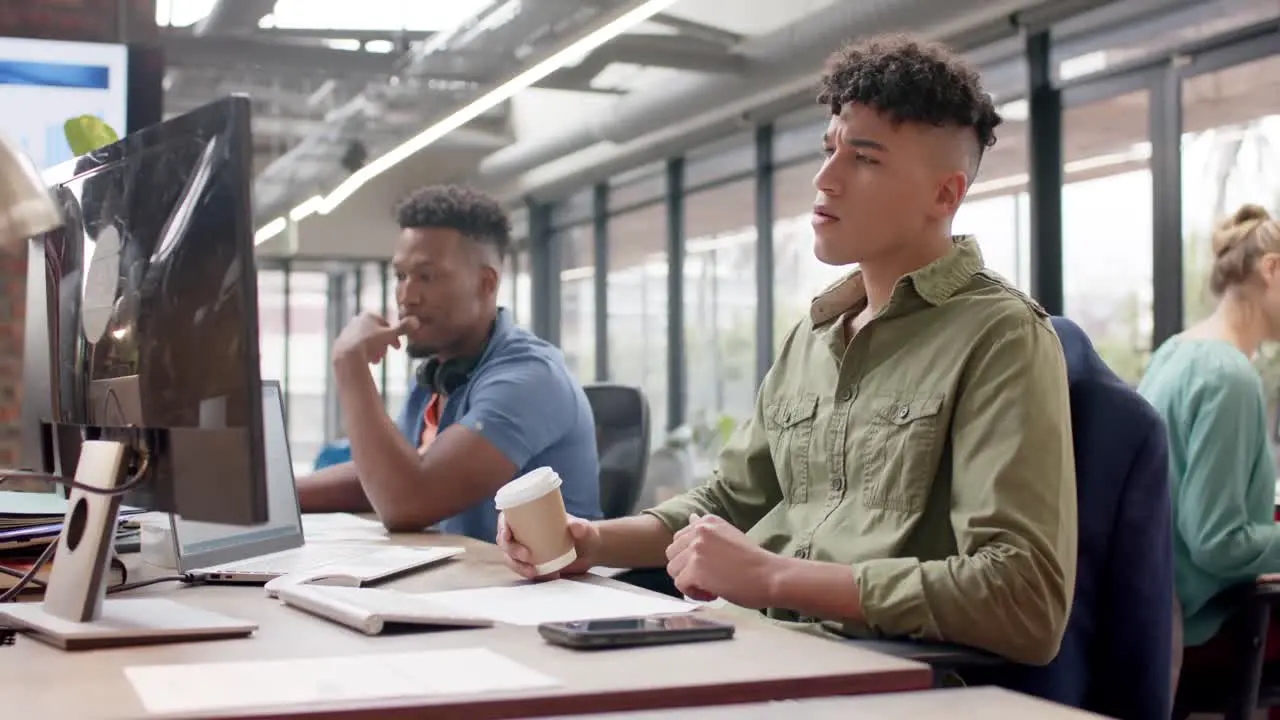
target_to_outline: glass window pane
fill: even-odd
[[[1063,262],[1066,314],[1088,333],[1104,360],[1123,378],[1134,383],[1141,377],[1151,352],[1152,320],[1152,179],[1149,164],[1151,149],[1148,134],[1149,93],[1143,90],[1064,110]]]
[[[260,372],[263,380],[273,380],[283,382],[285,378],[285,332],[287,299],[284,293],[284,271],[279,269],[266,269],[258,271],[258,309]]]
[[[1003,104],[999,109],[1005,119],[997,130],[997,144],[986,152],[975,180],[954,219],[953,233],[975,236],[981,248],[986,266],[1025,291],[1030,291],[1030,250],[1027,139],[1027,104],[1024,99]]]
[[[1208,286],[1213,257],[1210,240],[1214,227],[1244,204],[1254,202],[1280,217],[1280,56],[1273,56],[1187,79],[1183,85],[1182,190],[1183,224],[1183,266],[1185,323],[1189,325],[1206,317],[1216,305]],[[1269,345],[1254,359],[1267,387],[1269,417],[1276,423],[1280,384],[1280,355]]]
[[[774,337],[775,351],[808,308],[813,297],[826,287],[853,270],[854,266],[830,266],[817,259],[813,247],[814,237],[811,220],[816,194],[813,179],[819,168],[820,160],[783,167],[775,173],[774,273]],[[818,144],[818,135],[813,142]]]
[[[1209,242],[1215,226],[1246,202],[1259,204],[1280,216],[1280,56],[1275,56],[1191,78],[1183,83],[1182,171],[1184,299],[1185,322],[1189,325],[1207,316],[1216,304],[1207,287],[1213,258]]]
[[[514,252],[509,252],[503,263],[499,284],[497,301],[499,306],[507,309],[514,314],[516,312],[515,303],[516,282],[514,265],[516,257]]]
[[[581,382],[587,383],[595,380],[595,289],[594,284],[595,264],[593,231],[590,226],[581,225],[558,232],[552,240],[559,243],[560,273],[560,345],[570,369]]]
[[[329,353],[326,318],[328,303],[329,276],[325,271],[294,270],[291,274],[288,307],[290,323],[287,397],[289,441],[296,475],[312,471],[314,461],[325,441],[326,391],[329,369]]]
[[[709,459],[717,452],[725,432],[752,413],[756,391],[755,353],[756,341],[756,234],[754,210],[754,179],[745,179],[687,195],[685,202],[686,240],[683,295],[686,355],[687,419],[697,444]]]
[[[515,318],[516,323],[526,329],[532,329],[532,287],[528,251],[519,254],[513,258],[515,264],[514,303],[516,309]]]
[[[610,379],[616,382],[640,387],[647,397],[651,415],[651,445],[656,448],[664,441],[667,424],[667,284],[668,272],[666,218],[665,205],[655,204],[609,218],[608,289],[608,346]]]
[[[409,391],[415,381],[412,372],[411,361],[404,349],[390,348],[384,359],[387,373],[387,380],[385,404],[391,417],[398,418],[408,397]],[[399,311],[396,295],[395,276],[391,276],[387,285],[387,303],[389,315],[398,319]]]
[[[383,283],[383,266],[379,263],[363,263],[359,270],[361,281],[359,304],[355,309],[359,312],[372,312],[386,317],[395,315],[394,303],[384,302]],[[375,383],[381,393],[382,387],[383,373],[379,367],[373,367],[372,371]],[[389,276],[386,281],[390,283]]]

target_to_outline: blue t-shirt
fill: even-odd
[[[515,325],[506,309],[499,309],[493,336],[466,383],[449,395],[441,413],[438,434],[458,423],[485,437],[519,469],[513,478],[540,467],[552,467],[562,478],[561,490],[568,513],[588,520],[601,517],[599,498],[599,470],[594,419],[584,391],[568,369],[560,349]],[[496,538],[497,511],[492,497],[435,525],[439,531],[491,542]],[[417,448],[425,426],[424,413],[432,392],[417,385],[411,391],[399,421],[400,431]]]

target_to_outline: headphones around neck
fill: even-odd
[[[442,360],[435,356],[430,357],[420,364],[416,371],[416,381],[419,386],[436,394],[451,395],[466,383],[479,364],[496,330],[496,320],[488,333],[485,344],[477,355],[472,357],[459,357]]]
[[[417,384],[435,394],[450,395],[460,388],[467,381],[479,362],[480,357],[451,358],[443,361],[433,355],[418,366],[416,374]]]

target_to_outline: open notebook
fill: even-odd
[[[276,590],[276,597],[285,604],[350,627],[368,635],[376,635],[386,631],[411,627],[490,627],[494,623],[490,619],[472,616],[445,605],[436,606],[418,595],[383,589],[299,584],[283,586]]]

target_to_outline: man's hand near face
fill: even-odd
[[[358,315],[350,321],[335,340],[333,350],[333,361],[337,364],[376,364],[383,360],[389,348],[400,348],[402,335],[417,328],[418,320],[413,317],[405,317],[393,325],[378,314],[366,312]]]

